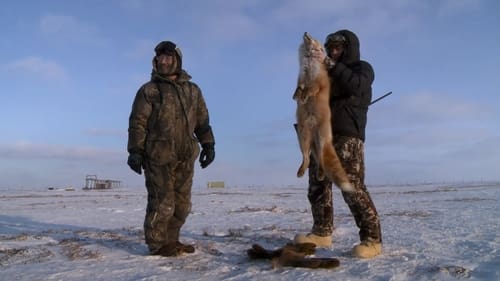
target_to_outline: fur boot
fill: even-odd
[[[354,247],[352,251],[352,255],[355,257],[360,258],[372,258],[381,254],[382,250],[382,244],[378,242],[364,241]]]
[[[332,244],[332,240],[331,236],[322,236],[316,235],[312,233],[310,233],[306,235],[302,234],[297,234],[294,239],[294,243],[298,244],[303,243],[313,243],[316,247],[321,248],[330,248]]]

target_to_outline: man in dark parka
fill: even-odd
[[[326,53],[320,51],[314,55],[327,65],[332,85],[331,90],[330,106],[332,113],[332,129],[335,149],[348,176],[355,189],[352,193],[342,192],[343,197],[351,212],[359,229],[360,243],[353,248],[352,252],[354,256],[361,258],[369,258],[379,255],[382,250],[382,239],[380,221],[377,211],[364,182],[365,173],[364,156],[364,146],[368,107],[372,97],[372,90],[371,86],[374,80],[374,72],[372,66],[367,62],[360,59],[359,38],[350,30],[340,30],[327,36],[325,43]],[[333,223],[332,182],[327,179],[321,181],[316,177],[318,165],[312,160],[309,169],[309,179],[308,198],[311,205],[313,220],[313,226],[311,231],[308,235],[298,234],[294,239],[296,243],[312,242],[321,247],[330,247],[332,243]]]

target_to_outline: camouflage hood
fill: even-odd
[[[153,69],[151,75],[151,80],[152,82],[171,81],[171,80],[163,76]],[[181,70],[181,72],[178,76],[176,80],[178,83],[190,81],[192,77],[184,70]]]
[[[328,35],[325,43],[325,47],[328,43],[328,38],[332,37],[336,35],[342,35],[346,40],[344,48],[344,52],[340,60],[342,62],[347,65],[349,65],[360,61],[360,45],[358,37],[352,31],[344,29]]]

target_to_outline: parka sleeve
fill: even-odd
[[[336,81],[342,84],[346,88],[348,93],[352,95],[360,96],[368,90],[371,89],[371,86],[374,80],[374,72],[372,66],[368,63],[364,61],[361,61],[361,67],[355,71],[347,66],[341,62],[335,65],[330,71],[330,73]]]
[[[135,97],[129,119],[128,136],[128,142],[127,149],[129,153],[138,153],[142,155],[144,152],[144,148],[147,132],[147,128],[148,120],[152,110],[152,106],[150,102],[147,98],[145,92],[145,88],[143,85],[138,91]]]
[[[196,113],[197,118],[196,126],[194,131],[197,138],[200,144],[204,144],[209,143],[215,144],[215,141],[211,126],[210,125],[208,109],[206,105],[205,101],[200,88],[196,85],[193,86],[198,93],[198,99]]]

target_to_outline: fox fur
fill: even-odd
[[[311,154],[318,164],[317,178],[321,180],[326,176],[330,180],[344,192],[352,192],[353,188],[340,161],[333,145],[333,137],[331,128],[330,91],[331,84],[326,65],[311,54],[314,52],[324,52],[324,48],[320,41],[313,38],[309,33],[305,32],[303,38],[303,42],[300,46],[299,51],[299,56],[300,70],[296,89],[293,98],[297,103],[296,115],[297,123],[296,127],[299,143],[303,158],[302,163],[297,172],[297,177],[302,177],[309,166]]]
[[[275,250],[269,250],[264,248],[258,244],[253,244],[251,249],[247,250],[248,256],[252,259],[267,259],[271,260],[273,267],[292,267],[315,268],[337,268],[340,264],[339,260],[335,258],[325,258],[305,257],[308,255],[314,255],[316,247],[314,243],[303,243],[301,244],[289,244]]]

